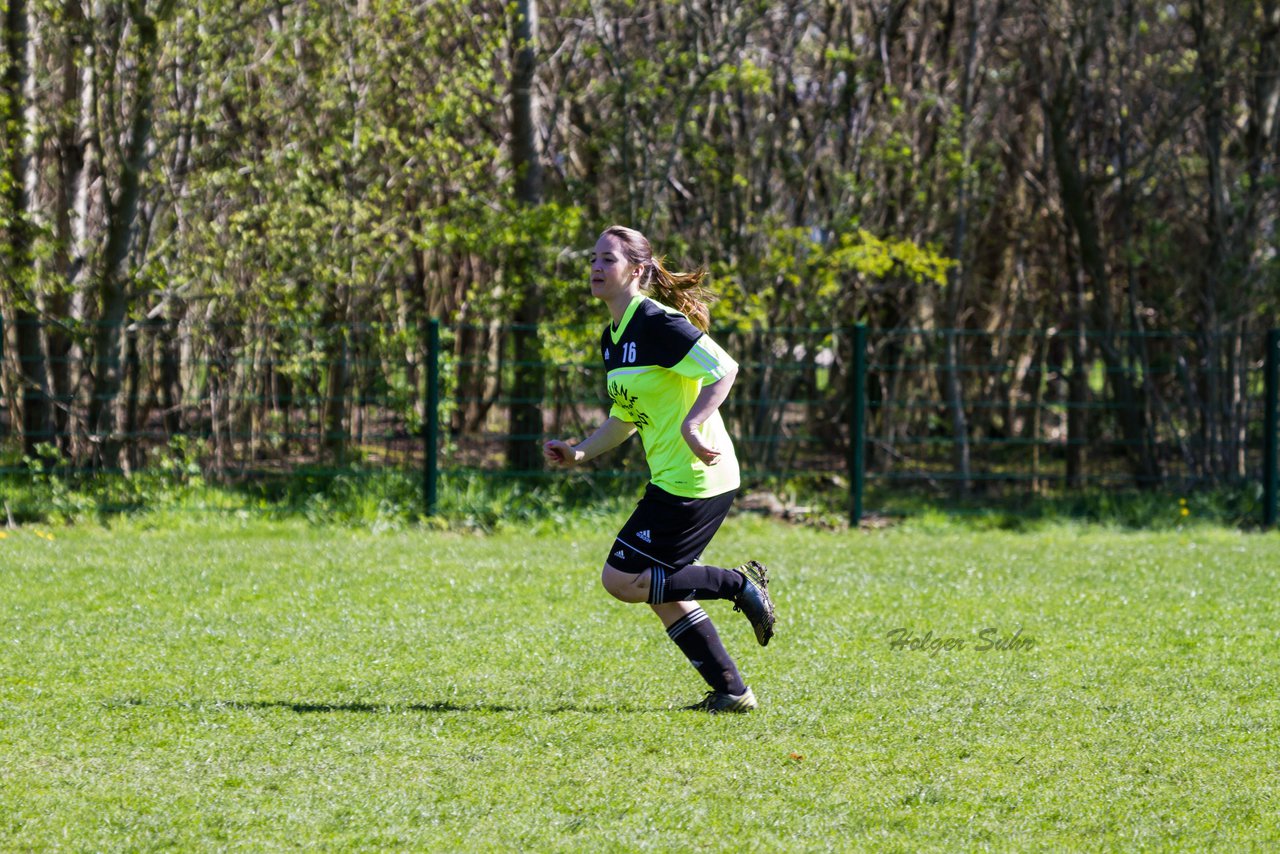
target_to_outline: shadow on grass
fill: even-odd
[[[301,714],[328,714],[345,713],[390,715],[406,713],[436,714],[457,713],[532,713],[541,714],[584,713],[591,714],[646,713],[672,710],[664,707],[625,707],[601,704],[591,705],[563,704],[548,706],[527,705],[523,706],[484,702],[462,703],[448,701],[414,704],[392,703],[324,703],[269,700],[265,701],[198,701],[181,704],[187,707],[205,710],[283,710]],[[141,700],[128,705],[143,705]]]
[[[461,704],[448,701],[422,704],[331,703],[316,703],[281,701],[256,701],[252,702],[230,702],[217,704],[224,708],[249,710],[270,709],[282,709],[301,714],[341,713],[390,714],[407,712],[430,713],[469,712],[482,712],[489,713],[530,711],[532,709],[492,703],[481,703]]]

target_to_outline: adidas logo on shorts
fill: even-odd
[[[614,553],[613,557],[620,559],[625,559],[626,556],[624,550],[619,550]]]
[[[651,543],[651,536],[650,531],[646,529],[637,533],[637,537],[647,543]]]

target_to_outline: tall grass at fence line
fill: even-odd
[[[548,473],[535,477],[505,477],[481,470],[447,470],[440,478],[437,514],[425,518],[422,472],[415,468],[353,465],[342,467],[307,466],[240,479],[211,480],[202,471],[191,448],[179,442],[155,454],[149,466],[131,475],[66,471],[46,460],[29,460],[17,467],[9,459],[6,474],[0,478],[0,525],[32,523],[105,523],[120,517],[196,516],[203,513],[282,519],[302,519],[316,525],[347,525],[382,529],[421,525],[435,528],[489,532],[510,528],[553,529],[581,520],[605,520],[629,513],[642,493],[645,479],[640,471]],[[1062,519],[1130,528],[1171,529],[1207,523],[1252,529],[1260,516],[1261,492],[1257,484],[1207,489],[1130,491],[1096,490],[1048,492],[1030,497],[989,498],[967,503],[926,489],[888,489],[872,484],[865,497],[866,526],[913,524],[937,527],[1018,530],[1031,529]],[[849,499],[847,480],[838,475],[816,473],[782,478],[745,478],[734,512],[784,518],[798,524],[837,530],[847,526]]]

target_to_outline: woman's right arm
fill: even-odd
[[[551,465],[569,467],[588,461],[620,445],[636,431],[635,424],[611,416],[584,441],[575,445],[571,445],[561,440],[550,440],[543,445],[544,457]]]

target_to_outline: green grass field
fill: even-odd
[[[614,520],[559,532],[507,530],[487,536],[414,530],[380,533],[275,522],[193,519],[9,531],[0,541],[0,849],[195,849],[634,850],[1274,849],[1280,842],[1280,708],[1275,683],[1280,536],[1206,527],[1153,534],[1068,526],[1018,533],[904,527],[872,533],[826,532],[737,517],[722,530],[706,559],[729,564],[752,556],[771,564],[780,618],[778,637],[764,650],[725,602],[706,605],[763,706],[756,715],[715,717],[669,710],[700,698],[703,687],[646,607],[615,603],[597,585]],[[899,628],[955,648],[935,650],[892,647]],[[1002,640],[1033,639],[1031,648],[979,651],[984,628]]]

